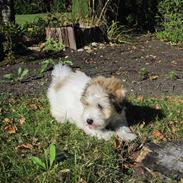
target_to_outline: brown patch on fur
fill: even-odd
[[[107,92],[110,95],[114,96],[117,99],[115,100],[122,101],[125,97],[125,90],[122,84],[121,80],[114,77],[106,78],[102,76],[101,76],[94,78],[89,84],[89,86],[94,84],[98,85],[97,84],[102,86]]]
[[[67,83],[68,79],[68,78],[61,80],[56,83],[55,83],[53,87],[56,92]]]

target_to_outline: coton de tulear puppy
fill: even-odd
[[[86,134],[97,137],[101,139],[109,140],[114,134],[126,141],[133,140],[136,138],[136,135],[132,133],[127,124],[126,120],[125,111],[125,107],[124,103],[126,90],[124,89],[122,84],[120,80],[114,77],[106,78],[102,76],[91,78],[84,73],[79,71],[73,72],[70,67],[66,66],[67,65],[57,64],[52,72],[52,81],[50,86],[48,90],[48,98],[50,103],[51,111],[52,116],[59,122],[64,123],[62,122],[68,121],[75,124],[79,128],[83,130]]]

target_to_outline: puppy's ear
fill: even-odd
[[[114,107],[116,111],[116,112],[120,114],[121,113],[123,108],[125,105],[125,98],[122,99],[122,100],[113,95],[111,93],[109,96],[111,103]]]
[[[124,90],[121,80],[117,79],[113,77],[111,78],[109,78],[109,83],[111,83],[107,85],[108,89],[109,97],[114,107],[118,113],[121,113],[124,106],[126,94],[127,92],[125,88]]]

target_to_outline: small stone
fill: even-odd
[[[76,51],[80,52],[83,52],[84,50],[85,49],[81,48]]]
[[[84,50],[90,50],[92,49],[88,46],[84,46]]]
[[[97,47],[98,44],[96,42],[92,42],[91,45],[93,47]]]

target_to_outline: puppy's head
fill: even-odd
[[[105,78],[105,77],[100,76],[91,80],[87,85],[85,89],[81,98],[81,102],[82,102],[84,107],[83,116],[84,123],[86,123],[90,128],[99,129],[104,129],[116,116],[120,115],[123,106],[123,102],[125,98],[126,91],[123,87],[121,81],[118,79],[113,77],[109,78]]]

